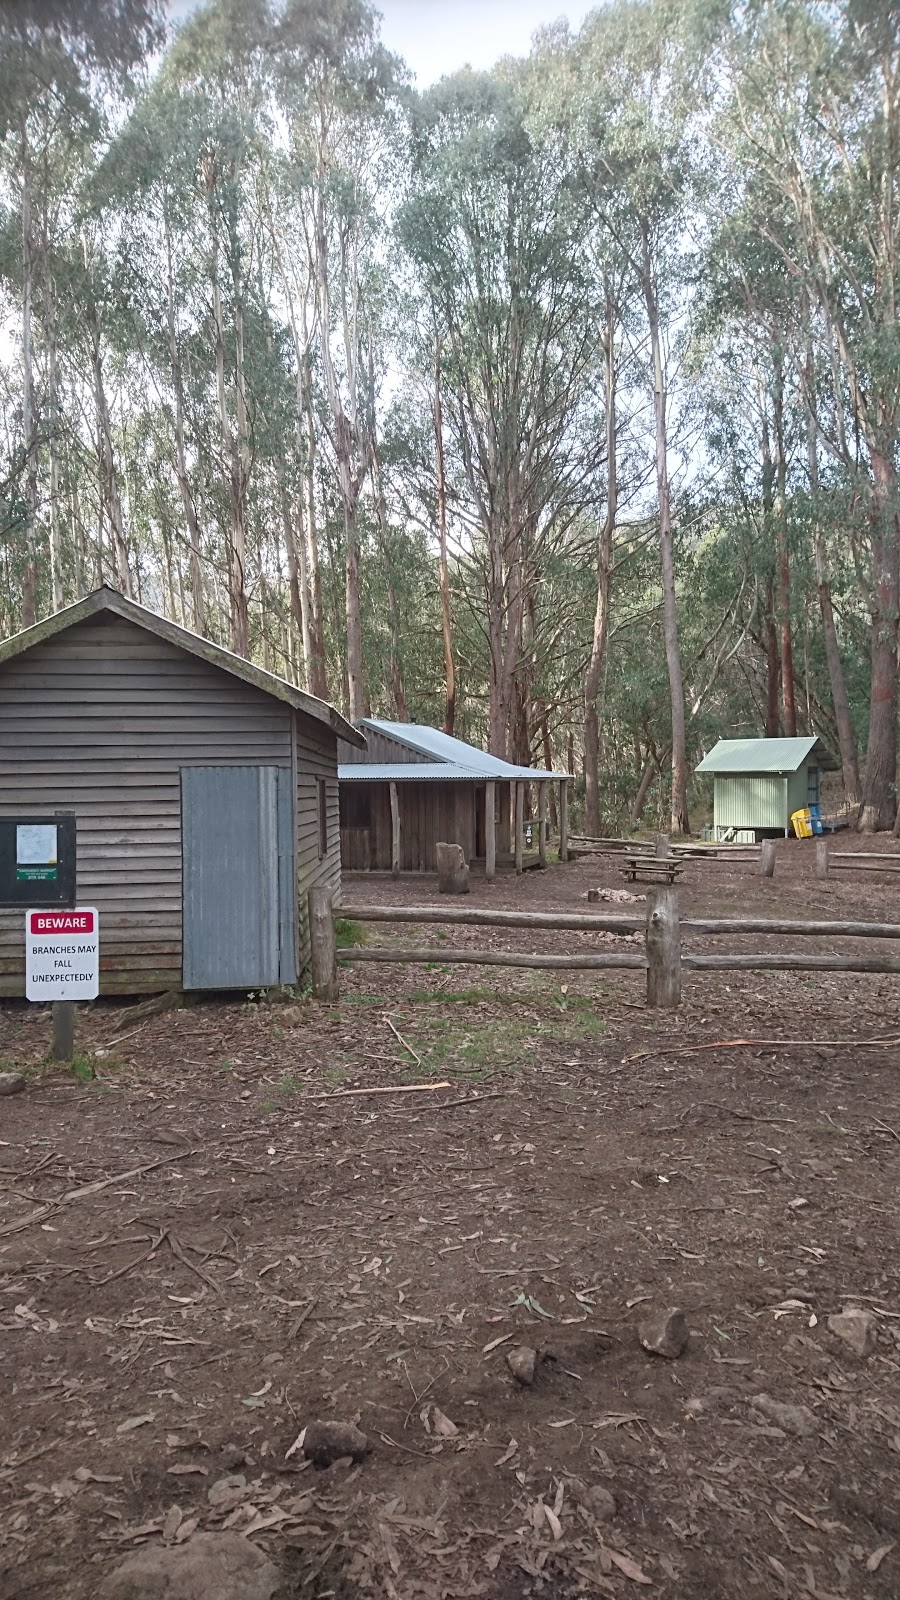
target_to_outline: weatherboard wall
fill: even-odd
[[[75,625],[0,666],[0,815],[67,810],[76,813],[78,903],[96,905],[100,914],[101,993],[153,992],[182,986],[182,905],[180,773],[181,766],[265,764],[288,768],[294,774],[300,963],[309,959],[305,917],[306,889],[323,880],[339,895],[340,869],[335,736],[322,723],[130,622],[101,614]],[[23,994],[23,913],[0,908],[0,995]],[[323,779],[327,814],[327,849],[321,855],[317,779]]]

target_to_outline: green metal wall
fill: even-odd
[[[785,780],[779,775],[769,774],[755,775],[721,775],[714,778],[714,828],[740,828],[783,829],[787,824],[785,801]],[[801,774],[805,791],[805,767]]]
[[[714,826],[716,830],[727,828],[783,830],[790,827],[790,817],[794,811],[805,808],[808,803],[808,767],[805,763],[801,768],[785,777],[777,774],[717,775],[714,779]]]

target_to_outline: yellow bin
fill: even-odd
[[[813,832],[810,808],[804,808],[794,812],[791,816],[791,821],[797,838],[812,838]]]

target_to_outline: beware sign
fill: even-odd
[[[99,929],[98,914],[95,908],[77,908],[73,910],[29,910],[26,914],[26,997],[32,1001],[67,1001],[95,999],[99,991]]]

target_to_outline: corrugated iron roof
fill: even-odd
[[[814,754],[817,765],[826,770],[836,770],[837,763],[818,736],[800,737],[733,739],[721,739],[694,770],[699,773],[728,774],[782,774],[797,771]]]
[[[441,765],[441,770],[430,773],[424,763],[404,773],[405,777],[441,776],[445,779],[462,778],[486,780],[524,780],[537,781],[570,776],[564,772],[517,766],[431,726],[364,717],[360,726],[381,733]],[[401,765],[385,764],[386,769],[377,776],[399,778]],[[351,775],[376,777],[374,765]]]
[[[545,781],[565,775],[551,773],[538,769],[513,768],[501,775],[459,767],[451,763],[359,763],[338,764],[339,781],[418,781],[473,782]]]

